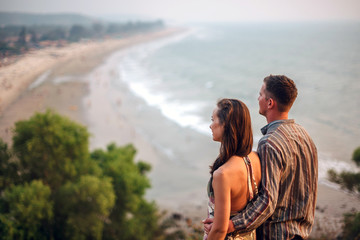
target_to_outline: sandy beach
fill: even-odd
[[[13,64],[0,68],[0,137],[11,145],[12,131],[15,122],[29,118],[36,112],[44,112],[48,107],[88,127],[91,134],[90,149],[102,148],[111,142],[115,142],[119,145],[133,143],[138,151],[137,158],[151,163],[153,170],[149,177],[157,188],[148,197],[156,201],[161,209],[166,209],[172,212],[179,213],[191,219],[194,224],[200,225],[200,220],[206,217],[206,204],[205,187],[202,182],[196,183],[197,179],[192,178],[184,179],[185,184],[192,185],[191,190],[174,193],[164,180],[167,174],[173,174],[174,179],[187,178],[176,170],[176,164],[171,162],[160,163],[161,153],[151,144],[151,140],[146,138],[137,130],[136,123],[127,113],[133,107],[129,91],[126,87],[122,87],[120,93],[110,102],[108,98],[114,96],[109,94],[109,82],[114,72],[106,72],[107,68],[100,67],[114,52],[124,50],[132,46],[170,36],[185,31],[181,29],[166,29],[160,31],[138,35],[121,39],[109,39],[101,41],[91,41],[71,44],[65,47],[43,49],[30,52],[20,58]],[[318,237],[328,234],[334,236],[340,232],[342,227],[342,217],[344,212],[360,211],[360,198],[341,190],[320,183],[319,186],[315,225],[311,236]],[[198,174],[199,178],[207,174],[207,168]],[[114,111],[111,102],[116,102],[118,111]],[[40,79],[44,80],[37,84],[33,83]],[[57,78],[57,82],[49,80]],[[104,74],[110,77],[104,78]],[[170,173],[167,169],[173,169]]]

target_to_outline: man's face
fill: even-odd
[[[259,113],[262,115],[266,116],[267,111],[267,107],[268,101],[266,98],[265,89],[266,89],[266,85],[264,82],[260,90],[258,99],[259,105]]]

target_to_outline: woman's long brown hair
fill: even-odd
[[[251,152],[253,143],[253,139],[251,123],[251,119],[249,111],[247,107],[242,101],[235,99],[221,99],[217,104],[218,110],[216,114],[219,118],[220,124],[224,124],[224,131],[221,143],[220,151],[219,155],[211,167],[210,173],[213,174],[213,172],[229,160],[232,156],[236,156],[245,157]]]

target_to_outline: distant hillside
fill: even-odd
[[[97,19],[82,15],[78,14],[34,14],[13,12],[0,12],[0,26],[13,25],[27,25],[25,26],[34,25],[72,25],[76,24],[83,25],[89,25],[95,22]]]

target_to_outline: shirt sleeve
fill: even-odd
[[[267,220],[273,213],[275,209],[277,203],[279,188],[280,179],[283,166],[279,152],[276,148],[272,146],[268,142],[258,147],[258,153],[260,157],[261,163],[261,169],[262,173],[261,186],[259,193],[255,200],[248,203],[247,206],[231,219],[233,223],[236,230],[240,232],[248,232],[252,231],[257,228]]]

